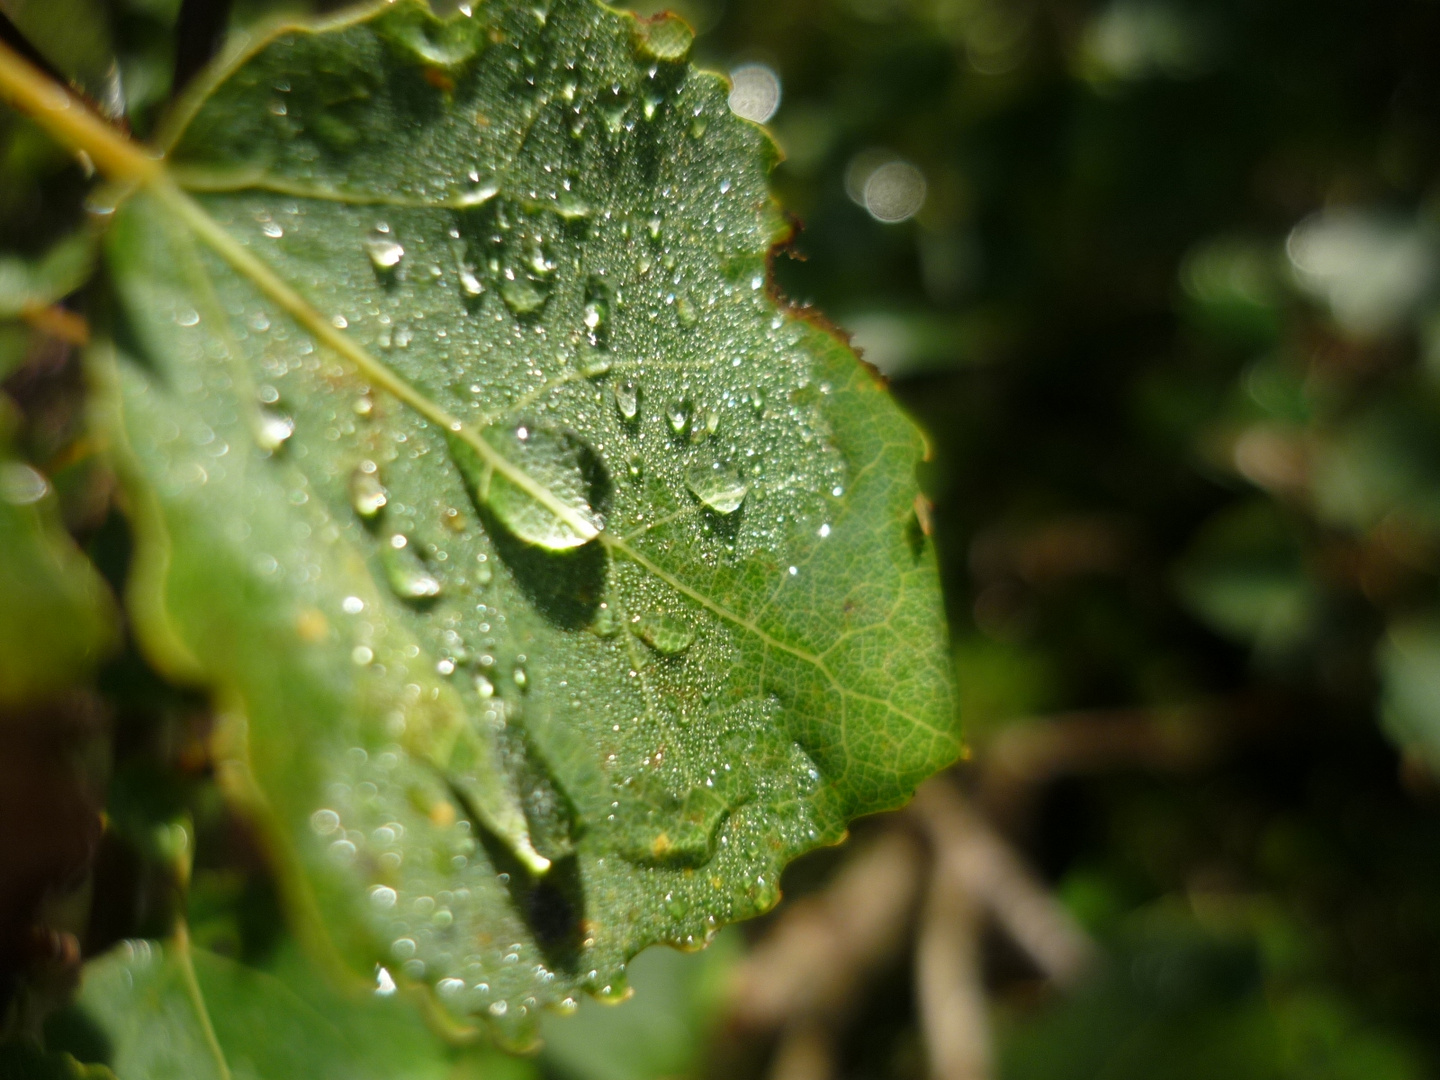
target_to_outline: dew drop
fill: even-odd
[[[690,421],[691,407],[689,403],[684,401],[677,401],[671,403],[666,412],[666,416],[672,431],[678,435],[684,433]]]
[[[367,239],[364,243],[365,250],[374,268],[380,272],[391,272],[398,266],[405,254],[404,248],[393,239],[385,236],[377,236]]]
[[[523,692],[528,689],[528,674],[524,665],[516,663],[512,671],[512,678],[517,688]]]
[[[403,534],[394,534],[382,548],[382,559],[389,585],[399,598],[409,601],[425,601],[439,596],[442,590],[441,583],[428,571]]]
[[[572,433],[547,427],[523,424],[513,427],[493,425],[481,434],[487,455],[454,432],[446,434],[451,454],[476,501],[489,509],[509,531],[524,541],[552,550],[568,550],[594,540],[604,525],[591,504],[591,491],[599,479],[599,461],[594,452]]]
[[[628,380],[614,386],[614,396],[616,407],[621,417],[626,421],[632,421],[637,417],[639,410],[640,387],[636,382]]]
[[[549,295],[525,276],[505,280],[500,287],[501,296],[507,307],[517,316],[531,315],[539,311],[545,303]]]
[[[280,449],[295,431],[294,420],[288,416],[266,409],[261,409],[256,428],[256,437],[260,447],[268,452],[274,452]]]
[[[375,519],[388,503],[388,493],[380,481],[376,467],[373,462],[365,461],[352,474],[349,487],[350,498],[352,507],[358,516],[367,521]]]
[[[489,564],[488,556],[484,553],[480,553],[477,557],[477,567],[475,571],[475,579],[478,584],[483,586],[490,584],[493,578],[493,572],[492,568]]]
[[[666,612],[652,612],[636,617],[631,624],[631,629],[640,640],[661,655],[674,656],[685,652],[694,641],[694,634],[687,622],[679,616]]]
[[[717,464],[695,466],[688,470],[685,478],[686,486],[708,508],[722,515],[732,514],[740,508],[748,493],[748,486],[734,469]]]
[[[607,603],[601,602],[591,623],[590,628],[598,637],[607,638],[614,636],[620,630],[620,621],[613,608]]]

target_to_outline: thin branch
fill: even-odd
[[[801,1018],[834,1018],[856,998],[863,976],[880,961],[900,950],[922,876],[924,857],[920,845],[907,830],[890,829],[854,853],[825,892],[797,901],[778,921],[771,933],[752,951],[733,978],[731,1018],[740,1027],[769,1030],[783,1027]]]
[[[980,956],[981,906],[966,888],[965,874],[945,871],[944,860],[954,858],[953,852],[942,856],[942,864],[931,877],[915,946],[915,973],[919,1015],[933,1080],[989,1080],[992,1058],[987,999]]]
[[[924,784],[917,793],[912,809],[935,848],[935,879],[954,878],[952,884],[994,919],[1050,981],[1063,986],[1074,982],[1092,960],[1095,950],[1087,934],[1037,877],[1023,864],[1010,845],[971,809],[950,778],[943,775]]]

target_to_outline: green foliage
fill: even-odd
[[[163,173],[78,139],[140,189],[101,192],[104,271],[87,358],[98,434],[119,476],[136,545],[124,589],[138,644],[162,675],[210,694],[218,716],[208,751],[225,793],[264,849],[293,934],[344,989],[326,992],[289,953],[228,958],[191,946],[183,906],[190,868],[187,795],[140,803],[127,829],[179,895],[173,936],[124,944],[89,966],[78,1010],[108,1043],[102,1058],[121,1076],[429,1075],[454,1063],[415,1027],[417,1008],[455,1039],[490,1031],[512,1047],[531,1044],[542,1009],[575,1010],[580,991],[623,1000],[629,958],[657,941],[696,950],[723,925],[773,907],[783,866],[803,850],[840,840],[851,817],[896,806],[959,750],[934,555],[915,515],[920,435],[838,337],[789,311],[766,290],[766,256],[787,231],[766,187],[775,151],[763,131],[730,115],[723,80],[688,66],[689,31],[673,19],[643,22],[584,0],[490,6],[441,19],[414,0],[260,35],[188,93],[162,127]],[[20,283],[47,302],[75,287],[69,246]],[[58,609],[61,587],[91,589],[83,564],[58,583],[36,580],[37,603]]]

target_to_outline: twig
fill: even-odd
[[[732,1020],[743,1028],[773,1030],[801,1018],[835,1017],[853,1000],[864,973],[900,949],[923,871],[924,854],[915,838],[905,829],[888,830],[854,853],[825,892],[800,900],[781,917],[772,931],[749,955],[732,982]]]
[[[921,823],[935,850],[934,878],[953,878],[955,887],[964,892],[980,909],[994,917],[1005,932],[1050,980],[1060,986],[1072,983],[1089,963],[1095,951],[1087,935],[1038,878],[1024,866],[1009,844],[971,809],[950,778],[943,775],[921,785],[911,810]]]
[[[991,1050],[987,1002],[980,955],[981,908],[966,887],[965,875],[943,865],[954,858],[954,852],[941,856],[941,864],[931,878],[915,947],[918,1009],[933,1080],[987,1080],[991,1073]]]

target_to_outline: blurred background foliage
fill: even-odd
[[[734,74],[736,112],[769,122],[786,155],[774,184],[799,233],[773,263],[777,289],[843,326],[928,431],[934,451],[926,467],[972,753],[953,781],[1044,880],[1098,951],[1086,974],[1061,991],[995,929],[976,932],[999,1077],[1415,1078],[1440,1074],[1440,139],[1440,5],[1421,0],[676,0],[696,29],[699,62]],[[273,887],[248,833],[221,805],[206,767],[204,699],[158,682],[133,651],[106,651],[114,616],[59,531],[64,524],[116,590],[123,588],[128,542],[107,474],[86,439],[75,347],[85,327],[49,304],[73,287],[77,249],[53,246],[79,225],[87,171],[13,113],[0,110],[0,495],[0,536],[48,537],[78,638],[56,646],[75,684],[4,696],[5,994],[64,997],[79,962],[125,936],[162,935],[177,906],[188,907],[194,937],[222,956],[286,955]],[[661,951],[636,961],[634,1002],[552,1023],[545,1054],[525,1063],[473,1056],[452,1067],[486,1075],[642,1080],[667,1076],[920,1077],[930,1072],[913,949],[894,943],[863,964],[818,1053],[788,1053],[785,1035],[739,1024],[745,965],[801,899],[825,896],[854,846],[804,859],[787,876],[787,906],[693,958]],[[49,61],[143,135],[171,93],[180,0],[0,0],[0,7]],[[12,658],[40,648],[14,610],[0,611],[0,643]],[[231,28],[318,5],[237,0]],[[85,879],[93,908],[46,899]],[[179,874],[175,844],[195,835],[195,867]],[[880,821],[857,828],[858,844],[907,827]]]

